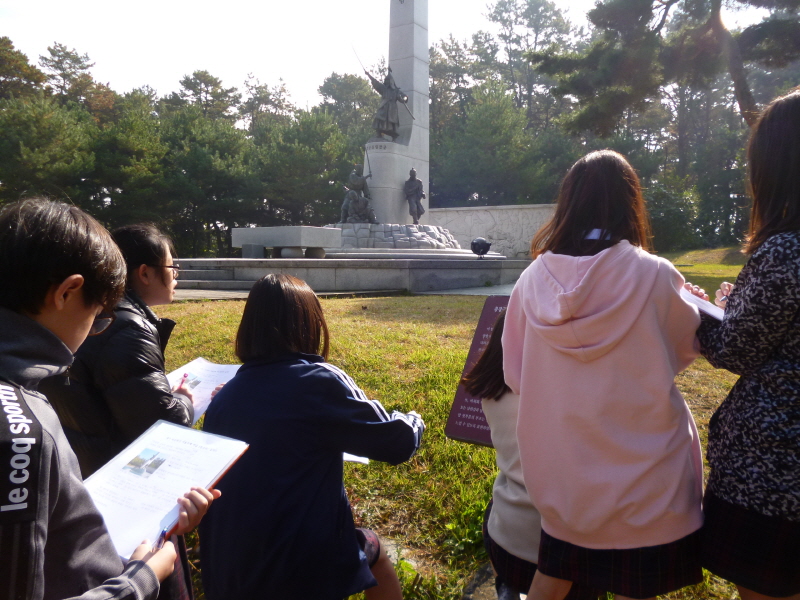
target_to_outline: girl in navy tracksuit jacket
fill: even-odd
[[[205,417],[204,430],[246,441],[251,447],[220,482],[221,497],[204,519],[200,533],[203,582],[208,600],[236,598],[304,598],[340,600],[366,589],[368,599],[401,598],[400,586],[392,565],[373,532],[355,528],[343,481],[343,452],[396,464],[408,460],[419,447],[424,425],[417,413],[387,413],[378,401],[368,399],[344,371],[324,361],[328,351],[328,332],[320,304],[306,283],[290,276],[270,274],[258,281],[250,292],[236,339],[236,353],[244,363],[234,378],[214,398]]]

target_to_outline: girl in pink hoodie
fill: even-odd
[[[699,354],[695,334],[700,321],[696,308],[680,298],[684,280],[671,263],[648,253],[649,226],[637,174],[621,154],[606,150],[587,154],[572,167],[563,181],[553,219],[535,235],[530,251],[535,260],[521,276],[510,297],[503,339],[505,380],[513,392],[520,394],[518,437],[525,485],[543,520],[538,569],[530,589],[531,600],[562,600],[573,582],[632,598],[649,598],[701,581],[697,532],[701,526],[702,465],[700,444],[692,415],[673,381]]]

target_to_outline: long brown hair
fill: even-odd
[[[471,370],[462,378],[461,383],[471,395],[480,398],[499,400],[504,394],[510,391],[504,380],[503,367],[503,356],[501,339],[504,327],[505,315],[505,309],[498,316],[489,340],[483,352]]]
[[[649,221],[643,199],[639,179],[634,169],[622,155],[611,150],[602,150],[589,153],[580,159],[570,168],[561,185],[554,214],[551,220],[538,231],[531,242],[531,257],[535,258],[546,251],[556,252],[578,248],[585,244],[586,235],[594,229],[601,230],[607,240],[616,243],[624,239],[649,251],[651,237]],[[603,239],[595,241],[602,244]]]
[[[800,230],[800,86],[788,94],[773,101],[762,113],[752,131],[747,150],[748,174],[748,186],[753,199],[749,230],[744,249],[745,253],[752,253],[768,238],[777,233]]]
[[[257,359],[273,359],[289,353],[298,352],[309,354],[318,354],[327,360],[329,349],[329,338],[328,329],[320,303],[314,292],[303,280],[285,274],[268,274],[254,284],[249,294],[236,337],[235,350],[238,357],[242,362]]]

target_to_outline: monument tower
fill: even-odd
[[[372,205],[378,220],[382,223],[410,223],[408,207],[403,191],[403,184],[408,179],[410,169],[417,169],[417,178],[422,181],[426,194],[429,190],[429,61],[428,38],[428,0],[390,0],[389,64],[397,85],[408,97],[407,110],[398,104],[400,124],[398,130],[399,136],[393,141],[372,137],[365,145],[364,171],[373,173],[369,185],[372,197]],[[421,224],[429,222],[426,214],[420,220]],[[428,208],[428,199],[422,201],[426,212]]]

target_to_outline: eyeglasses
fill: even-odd
[[[98,335],[106,331],[115,320],[116,318],[115,313],[104,311],[95,317],[95,318],[88,334],[90,336]]]
[[[178,279],[180,272],[180,266],[176,264],[172,265],[155,265],[149,264],[146,266],[150,266],[156,268],[165,268],[170,269],[172,273],[173,279]]]

